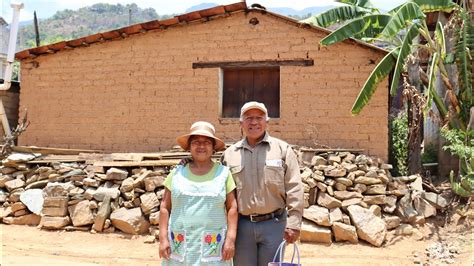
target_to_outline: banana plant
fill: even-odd
[[[390,90],[391,95],[396,94],[400,78],[405,66],[405,60],[415,49],[417,44],[413,42],[420,34],[429,40],[425,48],[433,54],[437,53],[445,56],[445,41],[436,43],[431,39],[428,28],[425,22],[426,12],[451,12],[458,6],[450,0],[410,0],[402,4],[385,14],[380,13],[377,9],[371,8],[370,1],[354,1],[340,1],[343,5],[302,21],[318,26],[327,26],[344,21],[344,25],[321,40],[320,44],[324,46],[333,44],[349,38],[356,38],[371,42],[382,41],[391,44],[389,53],[382,59],[369,76],[354,103],[351,111],[353,115],[357,115],[370,100],[378,85],[393,71],[393,77]],[[427,90],[428,98],[433,99],[443,118],[448,118],[448,109],[443,104],[442,98],[432,87],[435,81],[431,80]],[[429,69],[434,70],[428,77],[432,79],[435,77],[434,73],[438,68],[444,73],[445,67],[439,65],[444,63],[443,60],[431,60],[433,66]],[[446,74],[442,81],[449,82]],[[403,34],[403,41],[396,38]]]
[[[381,41],[388,44],[388,53],[376,66],[367,79],[360,91],[351,109],[353,115],[359,114],[369,101],[380,83],[393,72],[393,77],[389,93],[394,96],[398,91],[399,81],[406,70],[407,59],[412,56],[417,56],[416,52],[421,49],[429,53],[429,64],[426,72],[420,68],[420,73],[425,87],[423,93],[426,104],[424,109],[425,113],[432,109],[432,101],[439,113],[441,123],[451,129],[469,133],[470,141],[465,142],[465,146],[472,151],[473,139],[472,129],[467,124],[470,119],[470,110],[474,105],[472,78],[472,59],[474,55],[474,27],[467,10],[465,1],[461,0],[459,5],[450,0],[409,0],[386,13],[382,13],[371,6],[369,1],[353,0],[340,1],[340,6],[303,21],[317,26],[327,27],[336,23],[346,23],[320,41],[321,46],[328,46],[345,40],[349,38],[354,38],[369,42]],[[458,175],[451,174],[450,179],[454,193],[463,196],[473,195],[474,187],[474,161],[472,153],[470,156],[459,156],[460,160]],[[451,13],[449,20],[445,25],[438,21],[433,36],[428,28],[425,14],[431,12],[442,12]],[[457,82],[452,82],[453,78],[448,74],[447,67],[451,64],[457,64]],[[438,77],[445,86],[445,93],[439,95],[434,85]],[[454,44],[454,49],[447,50],[447,42]],[[448,35],[452,35],[453,39],[445,39]],[[424,38],[424,43],[420,43],[420,38]],[[447,34],[449,30],[452,34]]]

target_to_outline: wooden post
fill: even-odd
[[[35,33],[36,47],[39,47],[40,45],[40,38],[39,33],[38,22],[37,18],[36,11],[34,11],[34,25]]]

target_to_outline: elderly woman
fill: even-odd
[[[234,255],[234,245],[237,228],[237,204],[234,191],[236,186],[228,168],[212,161],[211,157],[214,152],[225,148],[223,141],[216,137],[214,127],[208,122],[199,121],[193,124],[190,129],[190,133],[177,138],[177,143],[185,150],[189,150],[193,159],[190,163],[178,166],[169,174],[164,183],[165,191],[160,208],[160,244],[159,251],[160,257],[164,258],[163,265],[231,265],[231,260]]]

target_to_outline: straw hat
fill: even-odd
[[[225,148],[225,143],[221,140],[215,136],[215,129],[213,125],[208,122],[203,121],[200,121],[193,123],[191,127],[190,128],[190,133],[177,137],[176,141],[177,141],[178,145],[185,150],[189,150],[189,145],[188,141],[189,137],[194,135],[203,136],[211,138],[215,140],[215,144],[214,149],[217,151],[221,150]]]

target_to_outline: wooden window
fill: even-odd
[[[280,71],[279,67],[270,67],[268,68],[229,68],[223,69],[222,114],[223,118],[240,118],[240,110],[243,104],[249,101],[256,101],[264,103],[268,110],[269,117],[274,118],[280,118]]]

